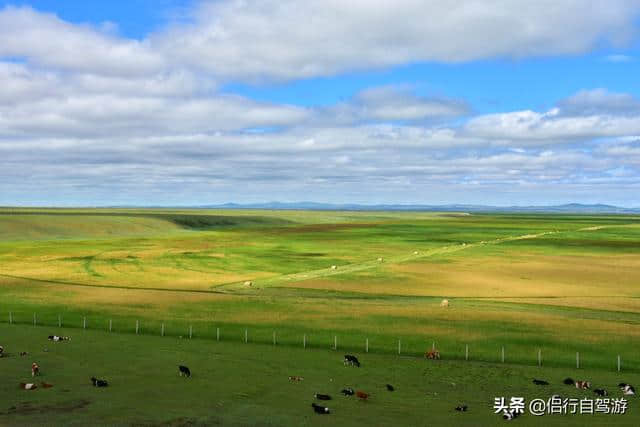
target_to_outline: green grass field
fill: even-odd
[[[361,368],[342,366],[342,352],[274,346],[110,333],[92,330],[86,331],[16,325],[0,325],[0,337],[10,344],[11,355],[0,359],[2,378],[0,385],[0,425],[152,425],[175,426],[211,425],[341,425],[449,425],[472,426],[501,424],[503,420],[493,411],[494,397],[518,397],[547,399],[555,393],[567,398],[595,398],[593,393],[562,384],[564,377],[589,378],[595,385],[608,389],[613,397],[622,397],[616,386],[620,381],[640,383],[640,374],[619,374],[597,370],[526,367],[517,365],[453,361],[429,361],[419,358],[369,354],[360,354]],[[631,396],[626,414],[564,415],[546,415],[539,417],[526,414],[516,420],[519,425],[580,426],[638,425],[640,418],[637,397]],[[53,384],[53,388],[28,391],[18,389],[18,382],[31,382],[30,365],[36,359],[43,374],[35,379]],[[330,394],[333,399],[324,403],[333,412],[328,415],[316,415],[310,406],[315,393]],[[368,401],[342,396],[339,391],[347,386],[371,394]],[[49,333],[71,334],[71,342],[51,343],[45,338]],[[93,376],[107,379],[111,385],[103,389],[94,388],[88,379]],[[178,376],[177,364],[187,364],[194,375],[189,380]],[[532,385],[532,378],[546,378],[551,384],[543,387]],[[458,413],[453,409],[460,404],[468,405],[468,413]],[[287,380],[290,375],[302,376],[304,380],[295,384]],[[396,388],[392,393],[385,389],[388,382]],[[17,356],[20,351],[29,351],[29,357]]]
[[[250,351],[258,351],[277,337],[278,346],[267,352],[326,356],[337,336],[339,351],[363,352],[368,339],[371,357],[383,363],[420,363],[413,359],[436,344],[446,362],[479,373],[489,365],[499,376],[502,347],[510,372],[567,372],[575,368],[576,351],[580,353],[581,370],[593,377],[616,378],[617,355],[621,357],[623,375],[640,375],[640,218],[634,216],[443,214],[436,213],[166,210],[150,209],[0,209],[0,322],[8,323],[10,311],[15,328],[34,323],[56,327],[59,317],[74,335],[99,336],[111,325],[115,333],[108,340],[145,340],[162,343],[193,333],[192,348],[199,353],[228,346],[230,352],[240,349],[247,329]],[[252,414],[261,420],[269,405],[254,412],[241,410],[216,414],[225,423],[248,423]],[[426,413],[444,422],[450,414],[437,405]],[[299,420],[284,415],[272,423],[299,425]],[[156,422],[179,417],[157,414]],[[308,407],[300,414],[315,422]],[[538,351],[542,354],[543,368],[536,367]],[[307,335],[307,354],[302,351],[302,339]],[[450,300],[449,308],[439,307],[443,298]],[[131,423],[144,422],[131,412]],[[194,409],[193,417],[200,418],[206,413]],[[140,326],[140,336],[134,335],[136,321]],[[221,343],[215,343],[217,328],[221,334]],[[471,363],[464,362],[466,345]],[[166,341],[159,337],[164,323]],[[267,386],[270,374],[265,372],[263,382]],[[478,394],[484,386],[469,389]],[[398,410],[384,407],[398,417]],[[399,340],[402,356],[397,358]],[[66,416],[58,413],[62,425]]]

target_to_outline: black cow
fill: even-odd
[[[316,413],[321,414],[329,414],[330,412],[329,408],[313,403],[311,405]]]
[[[543,380],[533,379],[533,384],[538,385],[549,385],[549,383],[547,381]]]
[[[462,412],[466,412],[468,408],[467,405],[460,405],[455,408],[456,411]]]
[[[319,400],[331,400],[331,397],[329,395],[321,394],[315,394],[315,398]]]
[[[574,380],[570,378],[567,378],[562,382],[566,385],[575,385],[575,381]]]
[[[594,393],[602,397],[608,396],[608,392],[604,389],[593,389]]]
[[[105,380],[98,379],[92,376],[91,381],[94,387],[106,387],[108,386],[108,382]]]
[[[386,387],[388,391],[394,391],[395,389],[392,385],[388,384],[386,384]]]
[[[178,370],[179,368],[179,374],[180,376],[191,377],[191,373],[189,368],[188,367],[183,365],[179,365]]]
[[[344,365],[348,365],[360,367],[360,363],[357,357],[352,355],[345,355],[344,358]]]
[[[350,396],[354,395],[355,392],[354,391],[352,388],[346,388],[341,391],[342,394],[346,396]]]

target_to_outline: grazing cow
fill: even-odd
[[[106,387],[108,386],[108,382],[105,380],[98,379],[92,376],[91,381],[94,387]]]
[[[22,352],[21,352],[18,354],[22,357],[27,356],[28,354],[28,352],[24,351]]]
[[[37,388],[36,384],[32,383],[20,383],[19,386],[21,389],[28,390],[33,390]]]
[[[578,389],[585,390],[590,389],[591,385],[591,382],[587,381],[581,381],[579,380],[575,382],[575,387]]]
[[[290,376],[288,377],[289,381],[295,382],[299,382],[304,380],[304,378],[300,376]]]
[[[346,388],[341,391],[342,394],[346,396],[350,396],[354,395],[355,392],[354,391],[352,388]]]
[[[357,357],[352,355],[345,355],[344,358],[344,365],[348,365],[360,367],[360,363]]]
[[[538,385],[549,385],[548,381],[542,380],[533,379],[533,384]]]
[[[449,307],[449,303],[448,299],[443,299],[440,304],[440,307],[447,308]]]
[[[3,357],[4,353],[4,347],[0,345],[0,357]]]
[[[566,385],[574,385],[575,383],[575,381],[574,380],[570,378],[567,378],[562,382]]]
[[[356,391],[356,395],[359,399],[363,400],[367,400],[369,396],[370,395],[362,391]]]
[[[71,339],[70,337],[64,336],[51,335],[47,337],[49,338],[48,339],[55,342],[62,341],[67,341]]]
[[[332,270],[336,270],[337,268],[337,266],[336,265],[332,265],[331,268]]]
[[[191,377],[191,373],[189,368],[183,365],[179,365],[178,367],[180,376]]]
[[[467,405],[460,405],[455,408],[456,411],[462,412],[466,412],[468,408]]]
[[[389,391],[394,391],[395,389],[392,385],[388,384],[386,384],[386,389]]]
[[[40,383],[42,388],[52,388],[53,386],[53,384],[44,382],[42,382]]]
[[[593,390],[595,394],[600,396],[603,397],[608,396],[608,392],[604,389],[595,389]]]
[[[311,405],[316,413],[321,414],[329,414],[330,412],[329,408],[327,407],[326,407],[312,403]]]
[[[323,394],[315,394],[314,397],[319,400],[331,400],[331,397],[329,395]]]
[[[620,383],[619,386],[620,390],[622,391],[624,395],[635,395],[635,389],[632,385],[624,383]]]
[[[440,359],[440,355],[439,351],[434,349],[435,350],[431,350],[425,353],[425,358],[433,360]]]
[[[503,419],[508,421],[512,420],[516,418],[521,414],[514,409],[510,409],[512,410],[504,410],[503,415]]]
[[[40,375],[40,369],[39,365],[35,362],[33,362],[31,368],[32,377],[37,376],[35,375]]]

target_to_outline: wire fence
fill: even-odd
[[[637,372],[638,370],[631,361],[632,357],[624,357],[620,354],[597,352],[585,357],[585,352],[578,351],[574,353],[556,348],[530,347],[525,348],[512,346],[512,352],[506,345],[496,345],[494,355],[486,342],[475,347],[468,343],[461,344],[449,341],[439,343],[435,340],[426,340],[422,337],[401,337],[392,342],[387,335],[374,337],[349,333],[342,335],[325,331],[303,332],[264,327],[243,327],[237,324],[230,324],[199,321],[191,322],[181,320],[164,321],[148,319],[137,319],[100,316],[59,315],[18,312],[8,311],[5,316],[0,315],[0,323],[66,329],[105,331],[111,333],[212,340],[218,342],[238,342],[278,346],[300,347],[304,349],[328,349],[347,352],[381,354],[395,354],[405,357],[432,357],[437,359],[473,361],[539,366],[609,369],[621,372]]]

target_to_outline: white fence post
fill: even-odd
[[[33,323],[35,327],[37,323],[36,317],[36,313],[34,311],[33,316]]]
[[[109,332],[112,332],[112,319],[110,319],[109,322]]]
[[[580,364],[579,352],[576,352],[576,368],[578,368],[579,370]]]
[[[13,322],[12,313],[10,310],[9,315],[9,323],[12,324]]]
[[[139,320],[136,320],[135,329],[135,333],[138,334],[139,332]]]
[[[306,349],[306,334],[304,334],[303,337],[303,348]]]
[[[274,330],[273,335],[273,344],[275,347],[276,343],[276,333]]]
[[[503,364],[505,360],[505,354],[504,345],[501,349],[501,360]]]
[[[369,351],[369,340],[370,339],[366,338],[366,341],[365,350],[367,354]]]
[[[248,331],[249,330],[245,329],[245,343],[249,342],[248,341]]]
[[[435,350],[435,341],[433,341],[432,344],[432,350]]]
[[[541,366],[542,359],[541,356],[541,349],[538,349],[538,366]]]
[[[165,325],[163,322],[161,325],[161,336],[164,336],[165,334]]]
[[[337,350],[337,335],[334,335],[334,350]]]
[[[398,353],[400,356],[401,352],[401,341],[399,338],[398,343]]]
[[[621,368],[621,359],[620,355],[617,355],[617,371],[620,372]]]
[[[189,339],[193,338],[192,337],[193,331],[192,325],[190,325],[189,330]]]
[[[61,317],[58,313],[58,328],[62,328],[62,315]]]
[[[469,348],[468,344],[466,344],[465,349],[465,360],[468,361],[469,352]]]
[[[83,317],[83,329],[86,329],[86,317]]]
[[[219,341],[220,341],[220,329],[218,326],[216,329],[216,340]]]

